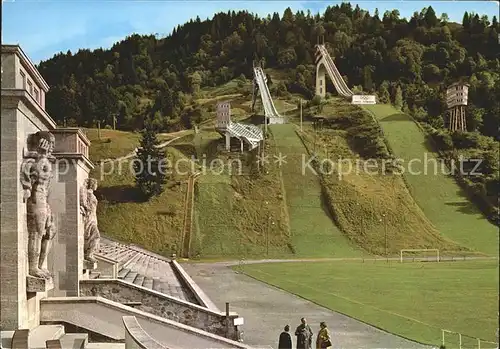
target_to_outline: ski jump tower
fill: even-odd
[[[226,151],[230,151],[231,138],[237,138],[240,142],[240,149],[242,153],[244,150],[244,144],[248,144],[248,149],[252,150],[259,146],[260,143],[263,139],[263,133],[261,129],[254,125],[250,125],[239,123],[231,122],[231,107],[228,101],[218,102],[216,109],[217,111],[217,116],[215,128],[225,139],[225,145]]]
[[[330,78],[333,83],[335,88],[339,95],[350,99],[354,94],[348,87],[334,63],[324,44],[317,44],[316,47],[316,95],[320,96],[324,99],[326,92],[326,74]]]
[[[264,110],[267,125],[268,124],[281,124],[285,123],[285,118],[278,113],[275,107],[269,90],[267,84],[267,79],[265,74],[260,66],[254,66],[253,71],[254,69],[254,84],[252,100],[252,109],[253,111],[257,96],[260,91],[260,94]]]
[[[461,131],[463,132],[467,130],[466,125],[466,109],[468,101],[468,90],[469,84],[463,83],[454,83],[448,87],[446,94],[446,98],[448,111],[449,114],[448,127],[451,132],[457,131]]]

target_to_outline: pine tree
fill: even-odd
[[[390,94],[388,88],[388,84],[385,80],[380,86],[378,90],[378,94],[379,100],[383,103],[390,103]]]
[[[373,88],[372,71],[373,73],[372,67],[370,66],[365,66],[363,71],[364,79],[364,88],[365,90],[370,92]]]
[[[470,26],[470,18],[468,13],[467,10],[464,14],[462,22],[463,27],[466,29],[468,29]]]
[[[165,153],[156,147],[159,143],[156,132],[152,126],[148,124],[142,133],[142,137],[140,143],[140,147],[137,152],[137,161],[134,162],[134,169],[136,186],[146,200],[154,196],[162,193],[164,189],[164,185],[166,181],[166,169],[164,161]]]
[[[402,90],[400,86],[398,85],[396,89],[395,95],[394,98],[394,104],[396,108],[401,109],[403,106],[403,101]]]

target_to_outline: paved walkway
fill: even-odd
[[[292,335],[295,327],[300,323],[300,317],[306,317],[315,333],[314,342],[320,321],[326,321],[332,333],[334,348],[425,348],[424,345],[412,342],[385,332],[343,315],[329,310],[296,296],[232,270],[226,266],[227,263],[195,263],[182,265],[193,279],[223,312],[225,308],[225,302],[230,302],[230,311],[234,311],[244,318],[243,337],[246,344],[261,348],[277,348],[277,339],[285,324],[290,324]],[[292,336],[294,343],[296,338]]]

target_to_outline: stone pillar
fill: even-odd
[[[230,140],[231,138],[229,132],[226,132],[225,135],[225,141],[226,151],[230,152]]]
[[[326,95],[326,86],[325,75],[326,71],[325,66],[323,62],[323,58],[317,63],[316,70],[316,95],[321,96],[319,97],[324,98]]]
[[[49,130],[55,126],[54,121],[42,110],[32,105],[25,91],[14,90],[8,91],[2,90],[1,103],[1,230],[0,257],[0,303],[0,330],[32,329],[39,324],[39,299],[46,296],[46,292],[28,292],[27,286],[28,268],[28,253],[27,210],[26,205],[23,201],[23,190],[20,180],[20,170],[23,159],[23,152],[27,150],[28,137],[42,130]]]
[[[53,131],[56,139],[56,146],[54,153],[57,159],[57,172],[53,181],[50,205],[55,213],[57,232],[53,242],[52,252],[49,256],[48,265],[54,276],[54,289],[48,293],[52,296],[79,296],[79,280],[88,278],[88,272],[84,260],[84,227],[80,204],[80,191],[93,167],[88,157],[88,147],[90,143],[84,133],[79,128],[59,128]],[[93,269],[97,266],[89,266]]]

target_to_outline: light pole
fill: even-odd
[[[268,258],[269,254],[269,227],[270,223],[272,225],[276,224],[272,221],[272,217],[270,216],[268,216],[268,222],[266,232],[266,255]]]
[[[269,254],[269,224],[271,220],[271,216],[268,216],[268,222],[266,232],[266,256],[270,255]]]
[[[387,230],[386,217],[385,219],[386,215],[385,213],[382,214],[384,227],[385,243],[385,248],[386,262],[388,262],[388,247],[387,234]]]
[[[303,102],[301,98],[300,100],[300,129],[302,133],[303,129],[303,115],[302,102]]]

